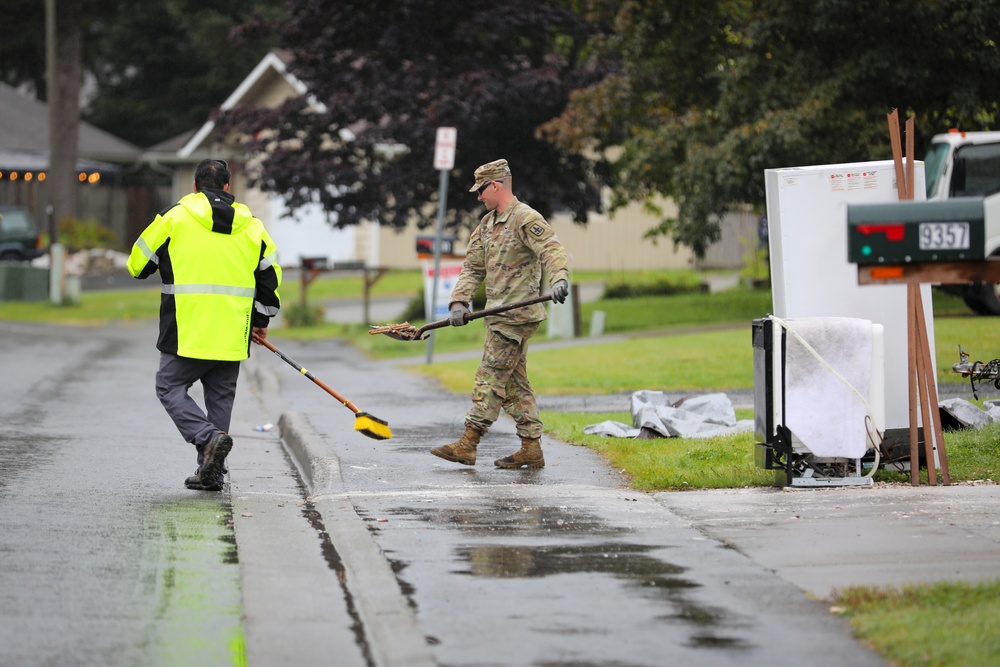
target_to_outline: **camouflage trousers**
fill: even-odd
[[[485,433],[499,416],[501,408],[515,421],[517,436],[524,438],[541,438],[543,424],[539,421],[536,400],[527,376],[527,342],[538,328],[539,322],[522,324],[491,323],[486,326],[487,331],[482,358],[476,373],[472,394],[472,408],[466,413],[466,422]]]

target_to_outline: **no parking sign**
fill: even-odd
[[[454,166],[457,142],[457,130],[453,127],[439,127],[436,131],[436,138],[434,160],[434,168],[437,170],[451,170]]]

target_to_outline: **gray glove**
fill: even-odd
[[[472,313],[462,302],[457,302],[450,307],[449,320],[451,325],[456,327],[465,325],[468,323],[466,317]]]
[[[552,295],[555,302],[562,305],[566,300],[569,290],[569,286],[568,281],[564,279],[561,279],[552,286]]]

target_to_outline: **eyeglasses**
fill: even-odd
[[[228,171],[229,170],[229,166],[227,161],[220,159],[213,159],[211,161],[220,165],[225,169]]]
[[[492,184],[496,181],[489,181],[476,190],[477,194],[478,195],[482,195],[485,190]]]

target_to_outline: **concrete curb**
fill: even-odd
[[[348,497],[343,494],[339,460],[332,448],[315,430],[308,418],[299,413],[283,412],[278,423],[283,444],[300,470],[315,508],[320,514],[330,539],[340,558],[346,572],[346,584],[351,591],[375,665],[379,667],[416,667],[436,665],[433,655],[420,631],[414,612],[403,594],[387,560]]]

